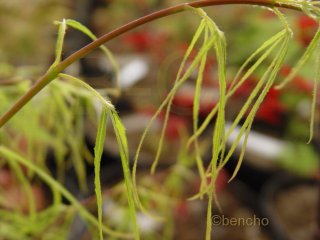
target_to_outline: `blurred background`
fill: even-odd
[[[245,159],[236,178],[228,184],[237,163],[241,151],[236,152],[218,178],[216,184],[218,196],[223,212],[213,209],[213,215],[229,219],[265,219],[264,223],[243,224],[213,223],[212,239],[221,240],[295,239],[300,240],[319,239],[319,222],[319,196],[317,182],[319,175],[319,138],[317,134],[308,145],[311,106],[315,65],[311,60],[284,90],[271,89],[257,113],[249,138]],[[99,49],[67,68],[66,72],[83,80],[111,99],[119,113],[126,128],[132,165],[139,140],[147,124],[172,86],[184,54],[199,24],[199,17],[189,11],[146,24],[107,43],[119,66],[118,84],[116,78],[117,74],[111,62]],[[176,0],[23,0],[0,1],[0,113],[5,112],[14,102],[21,95],[45,72],[53,61],[58,27],[53,23],[64,18],[76,20],[89,28],[96,36],[100,36],[132,20],[168,6],[184,2]],[[66,81],[59,81],[51,84],[22,111],[0,130],[0,143],[34,162],[56,178],[90,210],[95,211],[92,156],[96,133],[98,108],[96,101],[79,87]],[[149,170],[157,150],[165,113],[161,113],[152,126],[141,151],[138,168],[138,182],[141,186],[141,196],[147,208],[164,216],[165,221],[157,221],[141,213],[138,220],[144,239],[204,239],[206,223],[206,200],[187,200],[199,191],[200,179],[198,175],[194,158],[185,148],[188,137],[192,134],[192,111],[196,76],[196,72],[179,90],[174,98],[166,130],[162,154],[156,174],[150,175]],[[227,41],[227,80],[231,81],[242,63],[265,41],[281,29],[281,23],[271,11],[258,7],[236,5],[209,7],[205,10],[225,33]],[[122,180],[122,170],[116,140],[109,125],[102,161],[101,178],[103,185],[103,207],[105,223],[118,230],[129,231],[130,227]],[[278,82],[288,75],[312,39],[318,27],[318,23],[305,15],[293,11],[283,10],[290,24],[294,34],[285,63],[279,72]],[[28,214],[29,207],[17,173],[4,156],[0,156],[0,212]],[[200,103],[199,122],[203,121],[219,100],[216,60],[212,52],[206,63]],[[236,92],[228,103],[226,113],[227,121],[232,122],[267,66],[267,63],[249,78]],[[45,211],[52,202],[52,193],[42,181],[21,166],[21,171],[31,183],[37,212]],[[61,239],[94,239],[95,235],[86,222],[76,216],[66,226]],[[68,28],[65,39],[63,58],[92,41],[81,32]],[[0,235],[0,239],[18,239],[26,233],[22,231],[11,235],[18,223],[0,215]],[[29,237],[24,239],[56,239],[53,233],[59,228],[59,221],[55,221],[39,230],[27,232]],[[210,127],[201,137],[199,141],[204,164],[208,165],[212,148]],[[228,142],[229,148],[235,139],[231,136]]]

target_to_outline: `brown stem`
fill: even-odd
[[[320,240],[320,178],[318,175],[316,179],[316,180],[318,188],[318,193],[317,206],[316,223],[316,227],[314,236],[314,240]],[[316,135],[315,142],[318,155],[318,159],[320,155],[320,135],[318,132]],[[320,109],[320,103],[318,103],[318,109]],[[317,128],[318,130],[319,125],[318,123],[316,130]],[[320,169],[317,170],[319,171],[318,173],[319,175]],[[318,117],[317,115],[316,119]]]
[[[243,4],[250,5],[256,5],[270,7],[278,7],[301,11],[301,7],[294,5],[274,0],[203,0],[181,4],[158,11],[145,16],[128,23],[106,34],[82,48],[65,59],[47,72],[29,89],[29,91],[19,98],[15,104],[6,112],[0,117],[0,128],[24,106],[29,101],[50,82],[58,76],[58,74],[71,64],[89,53],[103,44],[116,37],[137,27],[160,18],[188,10],[187,6],[197,8],[218,5]]]
[[[317,208],[316,223],[316,227],[314,236],[314,240],[320,240],[320,180],[318,176],[316,180],[317,181],[318,191]],[[319,141],[318,144],[316,145],[319,145]],[[319,154],[319,151],[318,152]]]

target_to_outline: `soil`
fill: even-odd
[[[279,217],[279,221],[283,226],[284,230],[289,237],[290,240],[309,240],[314,239],[314,235],[316,230],[317,206],[318,194],[318,190],[316,186],[301,185],[295,186],[283,191],[276,196],[274,204],[277,217]]]
[[[205,239],[206,219],[206,206],[207,202],[205,200],[200,203],[201,207],[196,207],[196,203],[192,203],[195,205],[190,209],[194,209],[189,216],[184,222],[176,222],[176,234],[174,239],[189,240]],[[217,240],[271,240],[268,235],[264,232],[262,227],[257,224],[255,225],[246,225],[238,224],[238,226],[231,226],[227,224],[213,224],[212,229],[212,239]],[[223,212],[221,213],[216,209],[213,211],[212,216],[224,217],[228,219],[242,219],[253,218],[254,216],[258,217],[256,213],[255,213],[244,205],[228,187],[218,193],[218,195],[221,206]]]
[[[19,183],[15,175],[8,170],[4,168],[0,170],[0,194],[1,196],[0,207],[9,210],[20,210],[26,214],[29,210],[29,204],[28,199],[23,186],[21,183]],[[31,184],[31,190],[33,195],[33,199],[35,202],[35,206],[37,211],[43,210],[48,204],[48,199],[45,191],[43,187],[39,185],[35,184]]]

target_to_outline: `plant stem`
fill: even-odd
[[[316,181],[318,189],[317,209],[316,220],[316,227],[314,236],[314,240],[320,240],[320,178],[319,175],[316,179]],[[317,148],[317,152],[319,156],[320,154],[320,134],[317,134],[315,141],[316,146]],[[318,171],[320,172],[320,170],[318,167]]]
[[[106,34],[77,51],[47,71],[29,90],[29,91],[19,98],[15,104],[6,112],[0,117],[0,128],[9,120],[28,102],[49,83],[56,78],[60,72],[77,60],[85,56],[98,47],[112,39],[120,35],[147,23],[170,15],[189,10],[189,7],[199,8],[217,5],[243,4],[250,5],[256,5],[268,7],[278,7],[301,11],[299,6],[294,5],[277,0],[202,0],[181,4],[171,7],[166,8],[142,17],[126,24]]]
[[[316,228],[314,236],[314,240],[320,240],[320,181],[319,177],[315,180],[317,181],[318,191],[317,207],[316,224]]]

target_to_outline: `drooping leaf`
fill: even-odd
[[[275,35],[265,42],[263,43],[261,47],[257,50],[248,58],[253,59],[258,53],[263,51],[263,49],[267,49],[266,50],[256,61],[243,75],[240,80],[236,83],[236,80],[246,66],[248,65],[249,61],[246,61],[240,68],[233,81],[233,85],[234,85],[228,92],[226,96],[227,100],[233,95],[235,91],[239,89],[239,88],[248,78],[263,62],[272,52],[276,46],[280,43],[280,40],[284,37],[285,31],[286,30],[283,30]],[[202,124],[201,125],[197,130],[197,132],[192,135],[189,140],[187,144],[189,146],[195,139],[201,135],[208,126],[211,121],[217,112],[218,111],[219,103],[217,103],[217,104],[210,112],[206,117]]]
[[[136,216],[136,212],[135,203],[132,190],[133,189],[132,184],[131,172],[130,170],[129,163],[129,159],[127,139],[124,126],[123,125],[116,111],[111,109],[110,114],[110,115],[113,126],[116,136],[120,154],[122,165],[124,175],[124,179],[126,187],[126,193],[129,209],[131,220],[133,227],[135,239],[138,240],[140,239],[139,229],[138,228]]]
[[[163,146],[163,144],[165,133],[167,126],[170,112],[172,104],[173,99],[178,89],[174,92],[170,91],[172,93],[168,103],[167,106],[163,123],[162,129],[158,146],[156,154],[155,159],[151,167],[151,173],[154,173],[157,165],[159,161],[160,156]],[[184,56],[181,64],[179,68],[177,76],[175,82],[175,84],[179,82],[187,60],[191,53],[194,47],[202,33],[204,29],[205,25],[205,21],[203,20],[200,24],[187,50],[185,55]]]
[[[276,86],[277,89],[281,89],[282,88],[294,78],[301,69],[312,56],[315,51],[315,50],[320,39],[320,27],[312,40],[308,46],[306,50],[293,69],[288,76],[284,79],[282,83]]]
[[[61,23],[60,21],[58,33],[58,35],[56,43],[55,54],[55,60],[51,67],[51,68],[58,64],[61,60],[63,48],[64,38],[65,38],[66,26],[66,22],[64,18]]]
[[[319,89],[318,85],[320,80],[320,42],[318,39],[318,44],[316,54],[317,54],[316,59],[316,67],[315,71],[316,71],[314,83],[313,92],[312,105],[311,109],[310,122],[310,130],[309,134],[310,134],[308,143],[310,143],[312,140],[314,132],[314,127],[316,122],[317,124],[318,117],[316,116],[317,106],[317,98]],[[318,124],[315,125],[318,126]]]
[[[102,223],[102,198],[101,193],[100,170],[102,153],[103,153],[105,139],[106,135],[106,131],[107,117],[108,110],[106,106],[103,106],[100,114],[100,118],[98,124],[97,133],[94,151],[94,163],[95,175],[94,179],[95,191],[97,199],[98,216],[99,226],[99,235],[101,240],[103,240]]]
[[[200,104],[200,97],[201,89],[203,78],[203,72],[204,72],[207,59],[207,54],[205,54],[202,58],[200,64],[196,81],[196,85],[194,97],[193,108],[193,132],[196,133],[198,128],[198,119]],[[201,189],[206,186],[204,184],[207,182],[203,180],[206,179],[205,172],[202,160],[198,142],[196,138],[194,146],[195,146],[195,157],[201,181],[201,184],[200,189]],[[208,27],[206,27],[205,32],[204,41],[203,45],[204,44],[208,41]],[[202,192],[202,190],[199,191]]]
[[[133,178],[134,192],[136,188],[136,170],[139,156],[143,143],[150,128],[155,120],[164,108],[169,105],[178,89],[189,77],[196,68],[204,55],[210,50],[213,44],[214,39],[212,39],[206,43],[195,57],[192,62],[189,66],[187,70],[182,74],[183,67],[187,60],[189,55],[191,52],[205,26],[205,22],[202,22],[199,27],[197,33],[194,37],[185,55],[177,75],[177,79],[173,87],[161,104],[157,111],[154,114],[150,120],[145,128],[138,145],[135,156],[134,160],[133,171]],[[143,207],[139,201],[137,193],[135,193],[135,199],[139,207],[143,210]],[[154,169],[158,161],[154,161],[153,166]],[[164,125],[165,123],[167,121],[164,121]],[[180,76],[181,73],[181,78]]]

